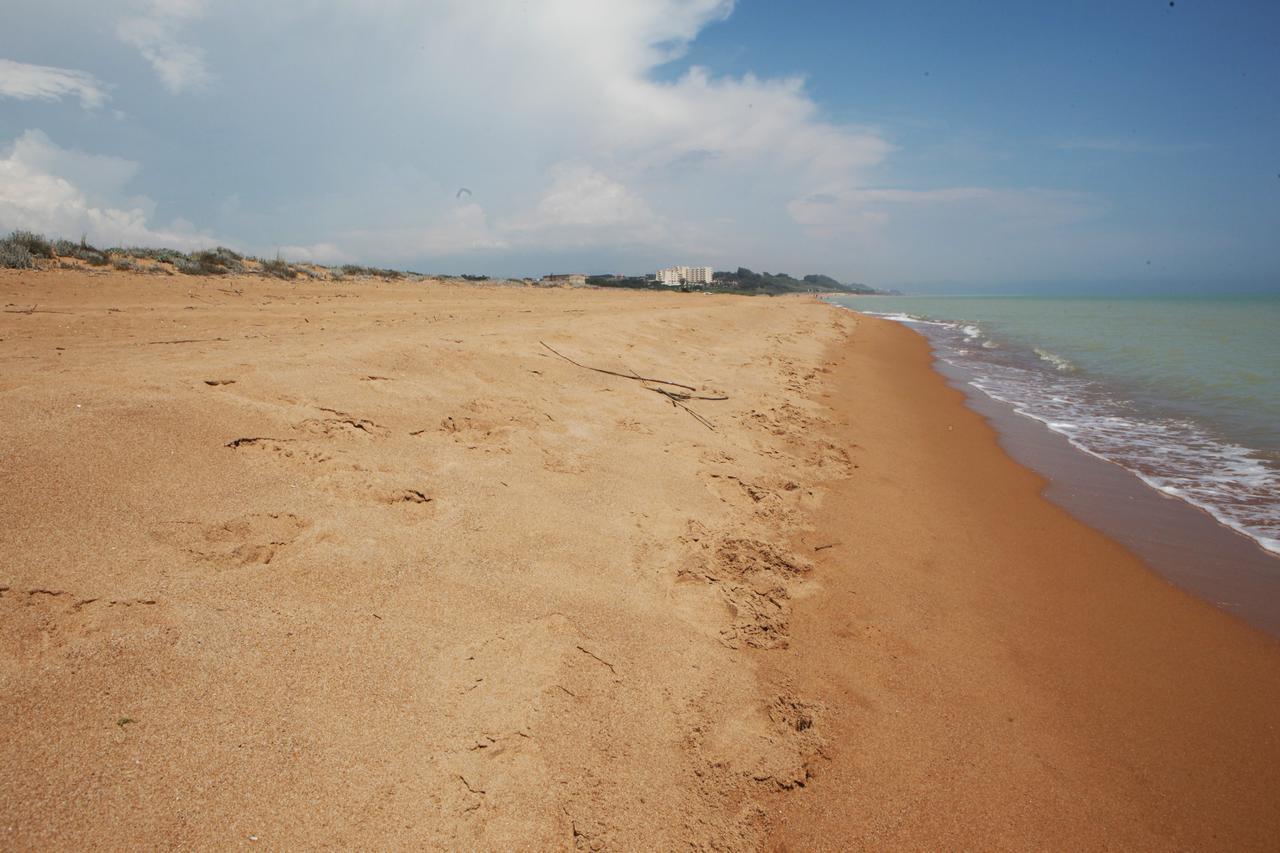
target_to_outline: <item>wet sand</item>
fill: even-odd
[[[323,847],[469,849],[1268,848],[1278,835],[1280,655],[1274,641],[1161,581],[1126,551],[1038,496],[1044,483],[1001,452],[991,431],[930,368],[926,344],[911,332],[807,300],[380,282],[303,283],[66,272],[0,274],[0,727],[0,847]],[[648,384],[568,364],[543,343],[584,364],[691,386]],[[653,389],[726,399],[671,399]]]
[[[1086,524],[1102,532],[1137,554],[1163,578],[1280,639],[1280,556],[1264,550],[1256,541],[1218,522],[1209,513],[1148,486],[1129,470],[1081,451],[1041,423],[1016,413],[1010,405],[992,399],[966,382],[968,375],[962,368],[936,361],[934,366],[966,395],[967,404],[994,425],[1002,448],[1017,462],[1045,476],[1049,482],[1044,494]]]
[[[1041,497],[1045,481],[1008,458],[988,424],[930,366],[929,348],[922,336],[887,321],[863,317],[837,368],[830,403],[855,442],[853,476],[831,488],[817,519],[841,543],[817,556],[821,593],[806,600],[793,621],[793,643],[777,667],[796,675],[796,689],[824,704],[830,760],[814,764],[815,782],[778,806],[773,842],[787,849],[1275,849],[1280,837],[1280,648],[1274,639],[1164,581],[1133,555]]]

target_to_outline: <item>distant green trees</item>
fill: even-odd
[[[741,266],[735,272],[718,271],[713,275],[717,289],[723,289],[739,292],[776,294],[796,292],[819,292],[838,291],[854,293],[871,293],[873,289],[861,284],[844,284],[824,274],[811,274],[799,279],[785,273],[756,272]]]

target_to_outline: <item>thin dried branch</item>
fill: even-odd
[[[559,352],[543,341],[538,341],[542,346],[557,356],[578,367],[599,373],[627,379],[633,379],[645,382],[681,388],[691,392],[697,392],[696,387],[676,382],[626,374],[582,364]]]
[[[687,399],[687,395],[682,395],[674,392],[670,392],[660,388],[656,388],[646,385],[645,387],[660,394],[669,399],[673,406],[683,409],[700,423],[712,431],[716,431],[715,426],[706,418],[692,409],[683,402],[682,399]]]
[[[650,387],[649,390],[654,391],[670,398],[682,401],[693,400],[716,401],[725,401],[731,399],[727,396],[719,395],[714,396],[702,395],[686,394],[678,392],[671,392],[664,389]]]

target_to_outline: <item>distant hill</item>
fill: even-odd
[[[755,272],[741,267],[734,272],[718,271],[713,275],[716,287],[737,292],[756,293],[826,292],[875,293],[875,289],[859,283],[843,283],[829,276],[821,274],[810,274],[798,279],[784,273]]]
[[[842,283],[828,276],[821,274],[811,274],[803,277],[803,281],[809,284],[816,285],[823,289],[835,290],[853,293],[877,293],[877,290],[864,284],[854,282]]]

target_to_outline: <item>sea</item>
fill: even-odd
[[[1280,555],[1280,295],[1164,297],[932,296],[836,296],[830,301],[854,310],[900,322],[926,335],[938,360],[953,369],[967,387],[1064,437],[1076,450],[1124,468],[1156,493],[1188,503],[1273,556]],[[1278,573],[1280,560],[1268,560]]]

